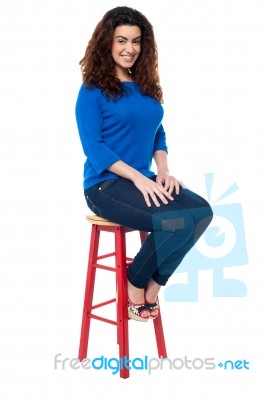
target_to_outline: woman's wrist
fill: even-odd
[[[158,175],[161,174],[159,175],[169,174],[169,171],[167,158],[167,154],[166,152],[162,150],[159,150],[154,153],[154,158],[157,168]]]
[[[169,169],[167,168],[157,168],[157,175],[161,175],[159,176],[165,175],[169,175]]]
[[[119,160],[108,168],[109,171],[116,174],[117,175],[130,180],[134,183],[135,181],[139,179],[142,175],[139,171],[120,160]]]

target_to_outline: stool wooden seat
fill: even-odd
[[[102,225],[111,226],[120,226],[120,225],[96,215],[86,215],[86,219],[92,224]]]
[[[119,346],[119,359],[129,358],[128,321],[128,317],[127,302],[128,298],[127,289],[127,274],[126,267],[131,263],[132,258],[126,256],[126,233],[134,231],[134,229],[128,228],[108,220],[96,215],[87,215],[85,219],[92,224],[90,246],[87,275],[85,291],[83,313],[80,339],[79,354],[80,361],[87,357],[89,337],[90,325],[91,319],[96,319],[106,323],[112,324],[117,327],[117,342]],[[116,290],[115,297],[98,304],[93,305],[93,298],[96,272],[96,268],[114,272],[116,275]],[[153,320],[156,341],[159,358],[167,358],[161,315],[161,311],[157,318]],[[99,248],[100,234],[102,231],[114,233],[115,237],[115,251],[101,255],[98,254]],[[101,317],[93,313],[94,309],[107,305],[116,301],[116,320]],[[98,261],[110,257],[115,257],[115,266],[112,267],[98,263]],[[129,369],[122,365],[120,372],[120,378],[129,378]],[[142,244],[149,233],[140,231],[140,237]]]

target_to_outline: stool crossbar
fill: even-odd
[[[127,275],[126,268],[133,259],[126,256],[126,234],[135,230],[112,222],[101,217],[93,215],[89,215],[85,217],[92,224],[89,257],[85,291],[82,321],[79,350],[79,360],[81,361],[87,357],[90,327],[91,319],[95,319],[117,326],[117,342],[119,346],[119,359],[129,358],[128,321],[127,298],[128,300],[127,287]],[[93,304],[93,300],[96,272],[97,268],[116,273],[116,297],[97,304]],[[167,358],[161,315],[161,311],[157,318],[153,320],[156,341],[159,358]],[[99,249],[100,235],[102,231],[114,233],[115,237],[115,251],[101,255],[98,254]],[[93,312],[96,309],[110,304],[116,302],[116,320],[114,320],[102,317]],[[115,257],[115,266],[113,267],[102,264],[102,260],[110,257]],[[120,378],[129,378],[129,369],[122,365],[120,372]],[[139,232],[142,244],[148,235],[148,232]]]

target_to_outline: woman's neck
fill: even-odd
[[[130,70],[127,70],[123,71],[119,70],[118,72],[117,70],[117,75],[118,79],[122,82],[133,82],[132,75],[130,74],[132,74]]]

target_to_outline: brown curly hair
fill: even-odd
[[[100,87],[108,98],[118,98],[124,94],[122,85],[116,74],[115,64],[111,52],[114,31],[117,26],[125,25],[138,26],[141,30],[141,50],[140,55],[131,69],[132,78],[139,86],[142,93],[152,97],[163,104],[163,96],[159,78],[158,67],[158,54],[152,26],[145,16],[138,11],[129,7],[116,7],[105,14],[102,19],[97,25],[87,47],[84,57],[80,62],[83,82],[90,88],[94,86]]]

